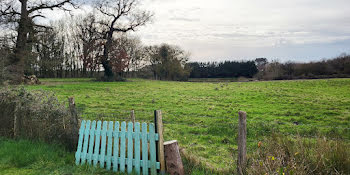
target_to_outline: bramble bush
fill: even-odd
[[[11,88],[6,86],[0,89],[0,136],[11,138],[21,138],[44,141],[49,143],[52,142],[59,142],[71,149],[75,148],[74,138],[71,138],[76,135],[74,129],[76,126],[72,126],[73,123],[71,114],[64,104],[60,103],[55,95],[52,93],[44,91],[30,91],[22,87],[15,87]]]

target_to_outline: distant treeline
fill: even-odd
[[[343,78],[350,77],[350,55],[342,54],[341,56],[332,59],[312,62],[304,63],[297,63],[289,61],[285,63],[281,63],[277,61],[268,62],[265,58],[259,58],[255,60],[257,66],[259,71],[256,76],[258,79],[271,80],[294,79],[303,79],[326,78]]]
[[[236,78],[241,77],[252,78],[260,80],[304,79],[325,78],[341,78],[350,77],[350,55],[344,54],[332,59],[303,63],[289,62],[272,61],[265,58],[257,58],[253,60],[243,61],[201,62],[188,62],[189,58],[189,54],[180,47],[166,44],[156,45],[143,45],[139,38],[125,35],[120,35],[113,43],[113,48],[120,50],[112,53],[116,56],[111,59],[113,72],[121,78],[141,78],[161,80],[186,81],[189,78]],[[86,37],[79,38],[80,35],[71,35],[67,31],[69,27],[61,26],[57,24],[59,29],[66,29],[58,31],[58,29],[45,32],[37,36],[38,43],[33,44],[30,54],[26,55],[24,71],[24,75],[35,75],[40,78],[66,78],[93,77],[98,78],[104,76],[104,70],[101,64],[101,45],[94,46],[90,43],[85,41]],[[6,66],[15,45],[9,37],[0,37],[0,84],[10,76],[9,70]],[[76,28],[78,33],[89,29],[92,25],[82,24],[80,28]],[[72,20],[70,25],[76,26],[82,21],[76,20]]]
[[[289,61],[284,63],[274,60],[270,62],[265,58],[258,58],[253,61],[234,61],[212,62],[195,62],[187,63],[187,66],[191,69],[190,73],[189,78],[235,78],[240,77],[255,78],[261,80],[272,80],[295,79],[304,79],[327,78],[343,78],[350,77],[350,55],[342,54],[341,56],[331,59],[311,62],[305,63],[298,63]]]
[[[40,78],[64,78],[93,77],[101,81],[120,81],[126,78],[146,78],[160,80],[185,81],[189,78],[234,78],[243,77],[266,80],[283,79],[317,78],[350,77],[350,56],[345,54],[333,59],[304,63],[271,61],[264,58],[259,58],[246,61],[198,62],[188,62],[190,53],[180,47],[164,43],[157,45],[144,45],[139,38],[123,32],[133,31],[134,27],[143,26],[152,18],[151,12],[140,13],[140,9],[127,9],[128,13],[123,13],[119,1],[104,2],[96,11],[87,14],[68,16],[56,21],[52,21],[48,26],[37,25],[33,17],[45,17],[41,15],[28,16],[30,13],[17,11],[26,5],[27,0],[22,3],[4,3],[3,15],[0,11],[0,27],[4,27],[4,32],[0,32],[0,84],[5,81],[15,84],[20,84],[24,82],[26,76],[35,75]],[[106,4],[115,5],[112,9],[125,15],[122,20],[118,15],[113,19],[104,11]],[[32,14],[40,13],[41,8],[48,6],[45,1],[40,1],[37,8],[33,8]],[[115,25],[115,27],[127,27],[123,29],[112,27],[120,21],[131,20],[130,27]],[[133,6],[133,1],[122,1],[127,5]],[[66,0],[65,4],[73,1]],[[130,12],[134,10],[137,15]]]
[[[188,65],[191,69],[190,76],[190,78],[221,78],[240,77],[247,77],[251,78],[252,77],[258,73],[258,70],[256,65],[254,61],[226,61],[222,62],[194,62],[188,63]]]

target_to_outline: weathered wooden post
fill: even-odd
[[[239,118],[238,137],[238,150],[237,169],[237,174],[242,175],[244,174],[246,166],[247,159],[246,156],[246,137],[247,133],[246,122],[247,113],[243,111],[239,111]]]
[[[15,108],[14,114],[14,119],[13,134],[14,138],[18,138],[20,135],[21,122],[21,118],[16,109]],[[18,107],[14,107],[16,108]]]
[[[156,110],[154,111],[155,119],[155,125],[156,133],[160,134],[159,135],[159,139],[157,145],[157,152],[160,164],[160,172],[161,174],[165,174],[165,169],[166,171],[165,165],[164,148],[163,130],[163,127],[162,114],[160,110]]]
[[[70,139],[70,149],[75,150],[78,142],[79,134],[79,128],[78,113],[75,106],[75,102],[74,97],[69,97],[68,99],[69,105],[70,117],[68,121],[69,121],[71,131],[66,134],[68,134],[72,137],[68,138]]]
[[[131,115],[130,113],[132,123],[135,124],[135,114],[134,110],[131,110]]]
[[[164,148],[166,164],[167,173],[168,173],[171,175],[184,175],[184,170],[182,161],[181,156],[179,150],[178,142],[175,140],[171,140],[173,141],[168,141],[164,143]]]

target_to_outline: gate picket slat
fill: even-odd
[[[135,135],[135,147],[134,145],[135,151],[134,150],[135,157],[135,170],[137,174],[140,174],[140,124],[141,123],[137,122],[136,121],[134,129]]]
[[[110,121],[108,127],[107,140],[108,138],[107,151],[107,161],[106,166],[107,170],[110,170],[111,166],[112,152],[112,144],[113,136],[112,138],[113,126],[113,121]]]
[[[101,145],[100,160],[100,168],[103,168],[105,163],[106,147],[106,139],[107,125],[107,121],[104,121],[103,124],[103,129],[101,133],[102,138]]]
[[[147,131],[147,125],[148,124],[144,123],[142,125],[142,169],[143,175],[148,175],[148,167],[149,169],[147,162],[148,164],[148,148]]]
[[[122,122],[121,125],[121,133],[120,154],[120,170],[121,172],[125,172],[125,153],[126,141],[125,143],[126,137],[125,138],[126,132],[125,134],[126,130],[126,122]]]
[[[80,130],[79,131],[79,135],[78,144],[77,151],[75,155],[76,160],[75,164],[76,162],[76,165],[79,165],[81,156],[82,144],[83,140],[83,136],[85,128],[85,123],[86,123],[84,119],[81,124]]]
[[[81,157],[81,165],[85,164],[86,160],[87,151],[89,140],[90,125],[91,121],[89,119],[86,123],[86,127],[84,133],[85,134],[83,144],[83,151]]]
[[[96,121],[92,121],[90,133],[89,148],[89,150],[87,156],[87,163],[90,164],[91,164],[93,153],[93,149],[94,143],[95,133]]]
[[[119,121],[115,122],[115,128],[113,136],[114,136],[114,142],[113,159],[113,170],[115,173],[118,169],[118,165],[119,149],[119,122],[117,122]]]
[[[98,121],[97,124],[97,130],[95,131],[96,135],[95,133],[96,140],[95,145],[93,159],[94,157],[93,161],[94,168],[95,166],[96,168],[98,161],[99,155],[100,139],[101,125],[101,121]]]
[[[132,172],[133,164],[132,165],[133,155],[133,136],[132,138],[133,130],[133,123],[131,122],[129,122],[128,125],[127,137],[128,141],[127,152],[127,172],[130,173]]]
[[[157,174],[156,163],[156,146],[155,139],[156,141],[155,135],[155,131],[154,124],[152,123],[149,124],[150,142],[149,140],[150,146],[150,160],[151,166],[150,164],[151,171],[151,175],[155,175]]]

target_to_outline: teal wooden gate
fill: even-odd
[[[132,122],[129,122],[126,128],[126,122],[121,122],[121,127],[118,122],[108,121],[110,122],[104,121],[101,129],[101,121],[89,121],[82,120],[79,134],[79,138],[77,151],[75,155],[77,165],[81,164],[82,165],[86,163],[91,164],[96,167],[98,164],[102,168],[106,167],[109,171],[111,168],[115,171],[125,172],[125,168],[128,174],[133,172],[133,171],[140,175],[142,169],[142,175],[148,175],[149,173],[153,175],[157,174],[157,169],[160,169],[160,164],[157,160],[156,146],[156,142],[159,138],[159,135],[155,131],[155,127],[153,123],[148,124],[146,123],[142,123],[142,128],[140,128],[140,123],[136,122],[134,126]]]

